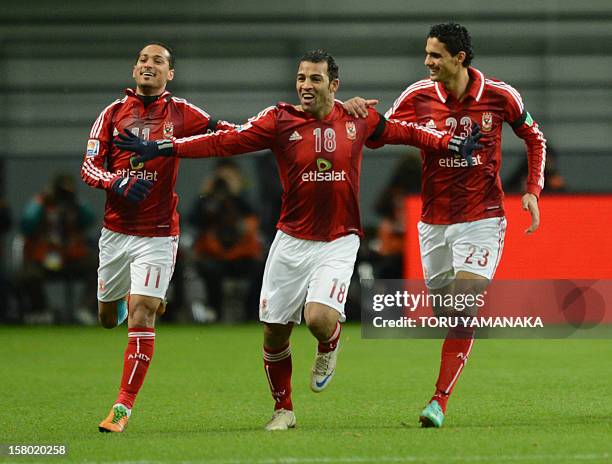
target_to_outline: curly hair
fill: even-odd
[[[465,52],[466,56],[463,62],[463,67],[469,67],[474,56],[471,40],[471,36],[465,27],[457,23],[450,22],[448,23],[437,24],[432,26],[428,35],[428,38],[435,38],[444,44],[451,55],[455,56],[461,51]]]

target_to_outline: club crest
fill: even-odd
[[[163,128],[163,132],[164,138],[172,137],[173,135],[173,131],[174,127],[172,122],[170,121],[166,121],[164,124]]]
[[[136,156],[132,156],[130,159],[130,166],[132,170],[139,170],[143,168],[144,167],[144,163],[142,162],[137,162],[137,158]]]
[[[350,121],[351,122],[346,122],[346,128],[347,138],[350,140],[356,140],[356,127],[354,122]]]
[[[493,126],[493,117],[492,113],[488,112],[482,113],[481,129],[483,132],[487,132],[492,130]]]

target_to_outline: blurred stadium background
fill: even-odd
[[[324,1],[182,1],[171,4],[157,0],[145,2],[50,2],[42,1],[3,2],[0,11],[0,125],[5,132],[0,147],[0,192],[11,209],[13,227],[4,237],[4,268],[15,265],[11,250],[21,213],[31,197],[49,183],[54,173],[66,172],[78,175],[90,127],[101,110],[132,84],[131,69],[137,51],[149,40],[160,40],[174,47],[177,56],[176,78],[168,87],[175,95],[189,99],[217,118],[240,122],[277,101],[294,101],[294,75],[298,58],[304,51],[323,47],[335,56],[340,66],[340,100],[359,95],[380,99],[379,111],[384,112],[408,84],[425,76],[423,61],[424,40],[431,24],[452,19],[465,24],[473,36],[476,68],[516,86],[556,153],[556,163],[567,193],[612,193],[610,136],[612,129],[612,1],[563,2],[558,0],[476,1]],[[405,149],[397,148],[365,152],[362,174],[362,208],[364,224],[374,228],[379,219],[373,207]],[[214,161],[183,161],[177,184],[183,214],[197,194],[203,178],[212,172]],[[525,158],[522,143],[505,126],[503,179],[511,176]],[[260,201],[262,181],[256,166],[257,155],[245,155],[237,159],[248,180],[248,196],[256,206]],[[102,217],[103,193],[79,183],[79,195],[95,206],[98,224]]]
[[[335,56],[340,66],[341,100],[356,95],[379,98],[383,113],[408,84],[424,76],[423,49],[430,24],[454,20],[465,24],[473,37],[476,67],[515,86],[556,152],[557,171],[565,183],[563,197],[542,205],[544,227],[526,243],[521,231],[509,233],[503,263],[526,278],[558,278],[582,265],[578,278],[611,277],[612,248],[608,218],[612,201],[612,2],[608,0],[567,1],[561,0],[429,0],[319,0],[83,1],[25,0],[0,3],[0,197],[9,205],[13,224],[2,236],[2,268],[9,277],[18,264],[19,220],[28,201],[62,171],[78,178],[90,127],[101,110],[133,84],[130,71],[138,50],[149,40],[161,40],[176,48],[176,78],[168,88],[177,96],[189,99],[215,117],[239,122],[280,100],[295,101],[293,83],[298,58],[306,50],[323,47]],[[363,340],[357,324],[347,324],[343,333],[343,352],[333,387],[321,396],[310,393],[307,378],[312,363],[313,339],[303,326],[293,334],[294,396],[300,427],[280,438],[262,431],[272,404],[261,366],[261,328],[255,324],[190,326],[165,324],[175,307],[162,319],[155,359],[127,432],[119,436],[98,433],[96,427],[115,394],[125,346],[125,326],[108,332],[97,327],[4,326],[1,317],[11,310],[11,303],[3,300],[0,315],[0,461],[9,444],[68,444],[69,454],[60,462],[206,462],[216,464],[439,462],[503,462],[540,463],[611,462],[612,410],[609,340],[481,340],[456,390],[447,422],[441,430],[419,429],[416,418],[431,390],[439,359],[440,340]],[[371,231],[380,221],[375,205],[406,149],[365,151],[362,175],[362,210],[364,222]],[[177,184],[183,217],[215,164],[214,160],[183,161]],[[260,154],[236,158],[248,181],[246,196],[259,208],[269,182],[261,180]],[[503,179],[512,178],[525,158],[522,143],[505,127]],[[90,231],[94,242],[101,222],[104,193],[78,182],[78,196],[95,206],[96,224]],[[53,306],[63,306],[66,297],[64,285],[47,283]],[[543,272],[543,249],[556,261]],[[184,222],[182,244],[187,245],[191,231]],[[7,458],[13,462],[32,461],[40,457]],[[526,222],[527,216],[514,207],[513,214]],[[512,263],[513,249],[522,254]]]

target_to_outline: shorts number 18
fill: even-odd
[[[343,303],[345,299],[347,287],[346,283],[342,283],[338,288],[338,285],[339,279],[334,279],[332,280],[333,284],[329,296],[330,299],[333,299],[336,293],[336,290],[338,290],[336,297],[336,298],[339,303]]]

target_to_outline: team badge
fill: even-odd
[[[481,127],[482,131],[487,132],[492,130],[493,126],[493,117],[492,113],[488,112],[486,112],[482,114],[482,116]]]
[[[316,162],[317,164],[317,168],[319,172],[323,172],[327,171],[332,168],[332,163],[328,160],[324,158],[317,158]]]
[[[99,140],[93,139],[89,139],[87,144],[86,155],[88,157],[92,157],[98,155],[99,151]]]
[[[351,122],[346,122],[346,128],[347,138],[350,140],[356,140],[356,127],[354,122],[350,121]]]
[[[174,127],[172,122],[170,121],[166,121],[164,124],[163,128],[163,132],[164,138],[172,137],[173,135],[173,131]]]
[[[137,162],[137,158],[136,156],[132,156],[130,159],[130,166],[132,170],[139,170],[143,168],[144,166],[144,162]]]

